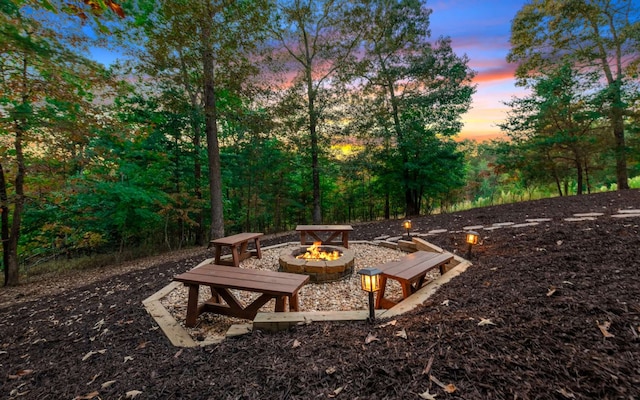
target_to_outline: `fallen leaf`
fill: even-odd
[[[134,358],[130,356],[125,356],[124,359],[124,363],[127,363],[125,362],[130,361],[134,360]]]
[[[559,240],[555,243],[559,246],[563,244],[563,241],[561,240]]]
[[[548,297],[552,296],[556,291],[556,288],[553,286],[551,286],[548,291],[546,295]]]
[[[95,354],[97,354],[98,353],[94,351],[90,351],[87,353],[82,357],[82,361],[85,361],[86,360]]]
[[[396,335],[394,336],[400,337],[404,339],[407,339],[408,337],[405,329],[404,328],[394,334]]]
[[[344,388],[344,386],[343,386],[336,389],[331,393],[328,396],[328,397],[333,398],[337,396]]]
[[[295,339],[293,343],[292,348],[296,348],[300,346],[301,346],[301,342],[296,339]]]
[[[379,339],[374,335],[370,333],[369,333],[366,338],[365,340],[365,344],[369,344],[374,341],[379,341]]]
[[[325,371],[328,375],[330,375],[336,372],[337,370],[336,368],[332,366],[332,367],[327,368]]]
[[[388,326],[395,326],[397,322],[397,320],[391,320],[393,321],[389,321],[383,324],[377,326],[380,328]]]
[[[429,375],[429,379],[437,385],[443,389],[446,387],[445,385],[434,376],[433,375]]]
[[[96,330],[100,330],[105,323],[105,320],[103,319],[99,320],[101,321],[96,322],[96,323],[92,329]]]
[[[94,391],[92,392],[91,392],[81,396],[77,396],[73,399],[76,400],[90,400],[100,395],[98,391]]]
[[[569,392],[563,388],[559,389],[555,390],[562,395],[566,398],[575,399],[575,395],[574,394]]]
[[[88,385],[92,384],[100,375],[101,374],[97,374],[92,377],[92,379],[86,384]]]
[[[572,282],[568,281],[564,281],[562,282],[563,284],[574,285]]]
[[[450,300],[446,299],[448,300],[445,300],[440,304],[444,306],[449,306]]]
[[[423,370],[422,374],[427,374],[430,372],[434,359],[434,355],[432,355],[429,360],[427,364]]]
[[[137,396],[142,393],[141,391],[137,390],[132,390],[125,393],[126,397],[126,398],[131,399],[135,398]]]
[[[480,326],[491,325],[497,325],[494,323],[489,319],[481,318],[481,321],[476,325]]]
[[[33,373],[33,370],[31,369],[20,369],[22,370],[18,370],[15,374],[11,375],[8,376],[9,379],[17,379],[23,376],[29,375],[29,374]]]
[[[420,398],[427,400],[435,400],[435,399],[437,395],[435,394],[431,394],[427,389],[427,391],[421,394],[419,394]]]
[[[109,387],[117,381],[115,380],[110,380],[112,381],[107,381],[103,383],[102,382],[101,389],[105,389]]]
[[[146,342],[142,342],[137,346],[136,350],[145,348],[146,346],[149,342],[148,341]]]
[[[596,321],[601,332],[605,338],[614,337],[616,336],[612,334],[607,330],[610,328],[611,323],[608,321],[604,322],[601,324]]]
[[[456,386],[450,383],[451,384],[446,385],[443,389],[445,392],[450,393],[450,394],[455,392],[456,390]]]
[[[102,350],[93,351],[93,350],[88,352],[88,353],[83,356],[82,361],[84,361],[96,354],[105,354],[107,350],[105,349],[100,349]]]
[[[183,349],[181,349],[174,354],[174,358],[178,358],[183,352]]]

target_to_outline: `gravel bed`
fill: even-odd
[[[397,260],[406,255],[404,252],[371,244],[361,243],[354,243],[349,246],[355,253],[354,273],[348,278],[338,281],[329,283],[307,284],[299,292],[299,301],[300,311],[339,311],[362,310],[368,309],[368,296],[360,287],[360,280],[357,271],[363,268],[375,266],[384,263]],[[209,313],[203,313],[198,319],[198,324],[193,328],[185,328],[195,340],[206,340],[214,336],[223,335],[231,325],[236,324],[248,323],[250,321]],[[253,257],[242,261],[239,267],[249,269],[278,270],[279,266],[278,260],[281,252],[289,252],[299,248],[299,244],[287,244],[287,245],[262,249],[262,260]],[[187,287],[180,286],[161,300],[162,304],[183,327],[186,316],[187,296]],[[395,280],[387,281],[386,298],[400,298],[402,293],[400,285]],[[248,292],[232,290],[233,294],[246,304],[257,298],[260,294]],[[272,300],[259,310],[265,312],[270,312],[274,310],[276,301]],[[210,297],[209,289],[201,288],[199,301],[203,302]],[[437,276],[439,272],[432,272]]]

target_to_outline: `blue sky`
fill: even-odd
[[[443,36],[451,37],[453,47],[458,54],[466,53],[470,60],[470,66],[478,73],[474,81],[477,85],[477,91],[473,98],[472,110],[463,117],[465,124],[460,137],[481,140],[501,135],[496,125],[506,119],[506,108],[501,102],[508,101],[513,95],[522,96],[526,94],[525,90],[515,86],[514,71],[516,66],[505,62],[510,46],[509,42],[511,23],[516,14],[526,2],[525,0],[427,0],[427,6],[433,10],[431,17],[431,30],[432,38]]]

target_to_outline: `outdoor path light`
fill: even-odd
[[[361,277],[361,289],[369,293],[369,316],[367,321],[372,323],[375,319],[374,304],[374,293],[380,289],[380,274],[383,272],[376,268],[368,267],[369,268],[364,268],[358,271],[358,273]]]
[[[468,231],[466,234],[466,243],[468,244],[467,257],[465,258],[469,259],[471,258],[471,254],[472,246],[477,244],[479,239],[479,235],[477,232],[473,231]]]
[[[403,223],[403,227],[406,229],[409,240],[411,238],[410,233],[411,227],[412,229],[412,224],[411,220],[405,220]]]

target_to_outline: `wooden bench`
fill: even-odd
[[[398,261],[391,262],[376,266],[382,273],[380,279],[380,289],[377,293],[376,302],[376,308],[383,308],[387,309],[392,307],[398,303],[384,297],[387,280],[392,279],[397,281],[401,284],[403,295],[403,299],[405,299],[422,287],[425,282],[426,274],[433,269],[439,267],[442,274],[444,266],[453,259],[452,253],[439,253],[423,251],[419,251],[409,254]]]
[[[308,245],[318,241],[325,245],[337,245],[348,248],[348,242],[349,234],[353,229],[351,225],[297,225],[296,231],[300,232],[300,241],[302,245]],[[340,235],[340,242],[334,242],[334,239],[338,238]],[[313,240],[307,241],[307,235]],[[324,234],[325,238],[320,237]]]
[[[260,246],[260,237],[264,235],[261,233],[242,233],[209,241],[209,247],[215,246],[215,264],[222,265],[229,265],[239,267],[240,261],[252,256],[256,256],[258,259],[262,257]],[[231,260],[222,260],[221,257],[223,247],[230,247],[232,258]],[[247,246],[252,239],[255,245],[255,249],[250,251]]]
[[[285,312],[285,303],[288,298],[289,311],[298,311],[298,290],[309,281],[309,276],[302,274],[296,274],[272,271],[246,269],[214,264],[206,264],[174,277],[175,281],[183,282],[189,288],[186,321],[186,327],[192,327],[196,325],[197,317],[204,312],[211,312],[246,319],[253,319],[260,308],[270,300],[275,299],[275,312]],[[233,295],[230,289],[263,293],[249,305],[245,305]],[[199,289],[200,285],[210,286],[212,297],[202,304],[198,304]]]

